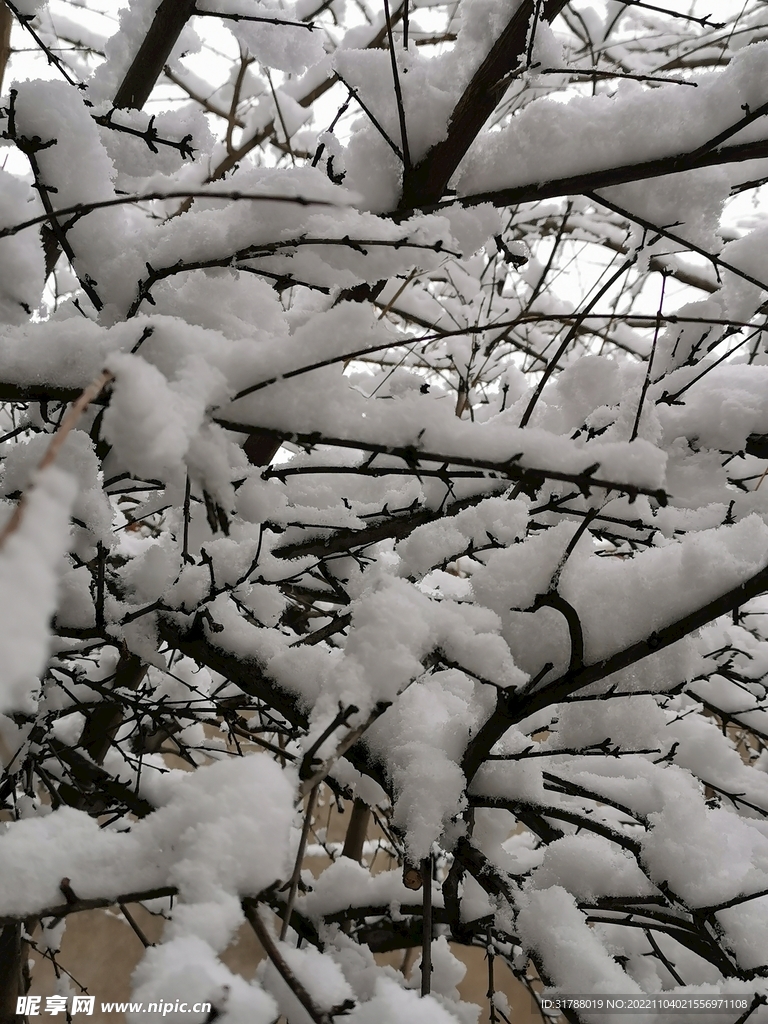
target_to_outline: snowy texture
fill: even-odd
[[[495,1015],[524,1018],[530,978],[580,994],[681,992],[745,998],[768,993],[768,383],[766,222],[768,9],[759,0],[678,14],[656,6],[493,0],[375,5],[334,0],[206,0],[204,6],[141,0],[116,13],[24,1],[4,75],[0,199],[0,545],[0,948],[26,935],[73,972],[71,915],[158,916],[132,981],[134,1000],[175,1009],[175,999],[212,1004],[196,1018],[231,1024],[330,1024],[473,1024],[495,1016],[468,1000],[475,956]],[[7,977],[44,981],[35,948],[22,946]],[[732,1003],[722,1021],[768,1021],[767,1007]],[[0,986],[0,1006],[24,994]]]
[[[0,597],[4,627],[0,644],[0,712],[33,711],[35,697],[40,685],[37,677],[44,669],[49,654],[50,620],[57,606],[58,569],[69,542],[69,511],[76,495],[73,478],[56,468],[50,468],[34,475],[29,493],[25,497],[19,526],[5,538],[0,551]]]
[[[78,897],[86,899],[105,894],[117,896],[121,890],[138,892],[171,886],[177,889],[182,899],[178,924],[174,918],[174,930],[198,934],[214,945],[225,946],[232,933],[220,937],[212,901],[221,894],[254,896],[284,874],[293,812],[293,789],[287,776],[266,756],[257,754],[234,761],[216,763],[191,775],[176,773],[158,791],[160,806],[126,834],[102,829],[85,813],[64,807],[42,818],[30,818],[7,832],[0,844],[4,884],[0,905],[0,914],[31,914],[60,902],[59,880],[66,876]],[[202,914],[192,913],[200,905]]]

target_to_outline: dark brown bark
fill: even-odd
[[[370,809],[362,800],[355,798],[342,852],[342,856],[361,862],[363,854],[364,844],[370,819]]]
[[[243,449],[250,463],[256,466],[264,466],[269,465],[277,452],[282,442],[269,434],[254,432],[248,437],[243,445]]]
[[[73,748],[68,747],[56,740],[50,740],[50,746],[57,759],[68,767],[71,782],[62,782],[59,787],[59,793],[64,802],[71,806],[87,808],[93,813],[99,813],[108,806],[114,804],[122,805],[131,813],[138,817],[144,817],[154,809],[152,804],[135,793],[129,785],[113,778],[109,773]]]
[[[13,17],[9,9],[4,3],[0,2],[0,90],[2,90],[3,80],[11,52],[10,40]]]
[[[768,158],[768,139],[753,142],[724,146],[699,155],[682,153],[645,162],[593,170],[575,175],[521,185],[495,191],[464,196],[457,200],[463,207],[488,203],[501,207],[570,195],[590,193],[600,189],[622,184],[710,166]],[[438,208],[436,201],[431,208]]]
[[[743,583],[697,609],[604,660],[583,666],[575,671],[567,673],[528,696],[519,697],[512,693],[500,692],[497,707],[468,746],[462,766],[468,782],[473,778],[493,747],[509,728],[538,711],[563,701],[579,690],[634,664],[682,639],[691,633],[768,590],[768,567],[765,567]]]
[[[142,109],[170,56],[171,51],[186,23],[192,15],[195,5],[193,0],[162,0],[151,26],[115,95],[113,103],[116,108]]]
[[[23,994],[22,981],[22,956],[21,923],[13,923],[0,929],[0,1024],[14,1024],[22,1019],[16,1015],[17,998]]]
[[[452,113],[446,138],[431,149],[425,158],[405,175],[399,209],[406,210],[437,203],[442,196],[451,177],[474,140],[496,107],[504,92],[503,78],[519,65],[535,5],[534,0],[526,0],[516,12],[477,71]],[[546,0],[542,14],[544,20],[552,21],[565,5],[565,0]]]
[[[82,736],[81,745],[96,764],[101,765],[112,741],[123,720],[123,703],[106,700],[96,706],[88,719]],[[114,688],[136,690],[147,673],[147,666],[135,655],[126,650],[121,653],[115,672]]]

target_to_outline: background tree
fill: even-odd
[[[70,914],[115,905],[143,938],[130,907],[138,902],[167,918],[161,943],[149,946],[134,978],[136,999],[210,1001],[209,1021],[473,1023],[480,1009],[458,999],[459,947],[477,945],[488,953],[488,1020],[508,1019],[497,976],[593,995],[675,991],[733,999],[717,1020],[768,1020],[768,715],[766,710],[768,547],[768,362],[765,351],[768,238],[761,202],[768,161],[767,8],[756,0],[719,5],[715,16],[681,3],[478,0],[443,3],[140,0],[116,15],[91,4],[5,0],[16,21],[1,122],[7,157],[0,179],[0,386],[5,524],[0,535],[0,801],[0,1021],[12,1020],[29,983],[29,950],[55,962],[61,994],[78,991],[55,952]],[[266,956],[253,983],[230,973],[218,957],[247,919]],[[329,845],[320,812],[332,800],[348,808],[346,842]],[[333,863],[315,879],[304,870],[309,853],[323,847]],[[375,955],[410,948],[398,971]]]

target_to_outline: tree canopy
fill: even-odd
[[[768,220],[768,6],[762,4],[560,0],[137,0],[118,12],[93,0],[5,0],[1,20],[0,331],[0,1022],[13,1021],[30,984],[29,951],[55,962],[62,996],[80,992],[56,957],[66,919],[93,908],[142,904],[168,921],[134,973],[135,999],[208,1001],[213,1009],[177,1019],[235,1024],[475,1024],[482,1009],[458,998],[461,946],[486,950],[490,982],[483,1020],[503,1024],[511,1011],[494,984],[507,971],[531,992],[722,999],[716,1021],[768,1021],[768,484]],[[232,973],[219,957],[247,921],[266,954],[253,981]],[[346,841],[329,841],[321,807],[346,807]],[[576,1003],[563,1009],[570,1022],[609,1020]],[[319,850],[330,862],[314,876],[307,863]],[[400,970],[379,954],[404,951]]]

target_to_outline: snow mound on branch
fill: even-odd
[[[535,889],[545,889],[557,884],[565,888],[580,900],[591,901],[597,897],[622,895],[628,892],[651,895],[655,890],[642,873],[631,854],[618,848],[608,840],[600,836],[584,834],[566,836],[551,843],[546,849],[540,866],[533,871],[532,884]]]
[[[39,137],[43,146],[34,156],[39,172],[40,184],[50,192],[54,209],[113,200],[115,169],[101,141],[98,127],[79,94],[62,81],[33,81],[19,84],[15,107],[18,133],[29,138]],[[132,285],[125,254],[131,252],[129,222],[126,207],[119,206],[109,209],[96,209],[68,228],[67,238],[76,256],[74,267],[81,281],[89,280],[102,302],[108,304],[120,296],[127,297]]]
[[[520,899],[524,904],[517,917],[518,933],[526,948],[538,954],[548,966],[552,984],[564,992],[602,995],[608,993],[639,994],[642,990],[613,959],[587,923],[585,914],[578,909],[574,897],[558,884],[544,890],[531,892]]]
[[[301,949],[295,948],[284,942],[276,941],[279,953],[292,973],[310,994],[315,1005],[322,1011],[328,1012],[348,1001],[354,1001],[354,994],[341,969],[333,960],[312,946]],[[272,994],[280,1010],[292,1024],[312,1024],[313,1019],[303,1007],[295,994],[270,961],[263,961],[257,976],[266,989]]]
[[[467,972],[467,966],[453,954],[444,935],[431,942],[431,962],[430,995],[449,1012],[455,1015],[464,1024],[477,1024],[481,1009],[477,1004],[461,1001],[457,987],[463,980]],[[416,990],[420,990],[422,957],[420,955],[411,971],[408,980],[409,986]]]
[[[99,476],[100,468],[93,443],[84,430],[72,430],[57,454],[56,462],[57,468],[71,475],[77,483],[77,493],[71,510],[74,518],[80,520],[93,534],[93,538],[110,547],[113,542],[111,530],[113,514],[101,487]],[[4,472],[0,486],[0,496],[25,491],[50,441],[50,435],[42,433],[31,437],[27,442],[18,444],[9,451],[4,461]]]
[[[39,686],[36,676],[43,670],[49,654],[50,621],[56,608],[59,568],[69,543],[69,514],[75,498],[75,483],[71,477],[54,466],[33,477],[33,485],[25,498],[20,525],[8,538],[0,552],[0,610],[3,626],[0,636],[0,713],[11,711],[34,711],[33,691]]]
[[[129,834],[100,828],[98,822],[83,812],[64,806],[45,816],[18,821],[0,839],[0,875],[5,881],[0,896],[0,914],[24,916],[63,902],[58,882],[66,876],[78,898],[117,897],[122,893],[149,891],[169,886],[177,887],[183,904],[205,904],[205,914],[181,916],[188,928],[214,946],[226,945],[243,916],[232,916],[231,899],[244,895],[255,895],[286,873],[293,814],[293,780],[267,755],[257,754],[200,767],[193,773],[174,772],[156,785],[163,805],[133,825]],[[222,924],[217,919],[218,913],[226,917]]]
[[[724,809],[702,808],[701,802],[681,794],[667,800],[662,811],[649,815],[653,826],[643,843],[643,858],[653,879],[666,882],[693,907],[711,906],[741,895],[768,889],[768,839],[757,826]]]
[[[218,1011],[217,1020],[223,1024],[271,1024],[277,1015],[277,1008],[273,999],[256,983],[249,984],[219,961],[205,942],[194,936],[179,937],[149,949],[133,974],[134,983],[133,1000],[160,1003],[161,1013],[128,1013],[127,1020],[132,1024],[157,1024],[170,1021],[184,1021],[188,1024],[202,1024],[208,1017],[208,1011],[164,1012],[163,1007],[169,1002],[173,1007],[178,999],[190,1007],[197,1002],[208,1002]]]
[[[206,0],[202,9],[209,11],[219,11],[263,18],[263,22],[234,21],[228,23],[228,27],[244,52],[248,53],[264,65],[297,75],[322,60],[325,56],[322,31],[310,30],[310,25],[270,25],[269,20],[298,21],[300,16],[292,3],[273,3],[250,0]]]
[[[622,83],[615,95],[576,96],[566,104],[545,98],[532,102],[499,131],[487,132],[477,139],[460,169],[459,195],[468,195],[552,180],[554,167],[558,178],[644,162],[693,151],[744,118],[743,103],[757,109],[768,97],[763,70],[766,48],[764,43],[751,45],[736,55],[725,69],[692,77],[698,88],[667,87],[648,91],[633,83]],[[752,126],[729,139],[727,145],[762,137],[764,128]]]
[[[113,443],[116,456],[125,467],[140,477],[165,479],[176,474],[183,463],[192,438],[203,425],[207,405],[224,396],[227,389],[225,380],[216,370],[193,357],[176,380],[170,383],[158,369],[139,356],[115,353],[108,362],[116,377],[111,401],[103,422],[105,437]]]
[[[411,1024],[459,1024],[458,1018],[452,1014],[432,996],[420,997],[415,991],[401,988],[395,981],[387,978],[378,978],[376,984],[375,992],[372,999],[358,1006],[346,1019],[349,1024],[402,1024],[407,1021]]]
[[[3,323],[18,324],[27,321],[29,308],[34,308],[40,303],[44,282],[44,262],[42,249],[37,231],[31,228],[17,234],[0,239],[0,319]],[[30,218],[39,213],[40,207],[30,186],[4,170],[0,170],[0,227],[9,227],[24,218]]]

